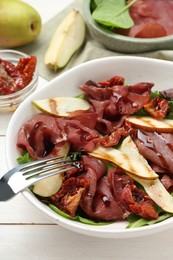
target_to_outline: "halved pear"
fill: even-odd
[[[47,50],[45,54],[44,61],[45,65],[46,65],[52,69],[56,70],[65,66],[68,62],[73,54],[80,48],[84,41],[86,28],[84,19],[80,12],[76,10],[72,10],[63,20],[57,28],[51,39],[50,43]]]
[[[62,184],[63,180],[63,178],[64,174],[62,173],[63,174],[58,174],[47,178],[42,180],[35,183],[32,190],[33,192],[34,193],[40,196],[45,197],[49,197],[56,193],[60,188]],[[57,155],[62,155],[65,157],[66,157],[68,153],[70,148],[70,144],[66,142],[62,147],[58,153]],[[57,169],[60,170],[60,168]]]
[[[34,100],[33,99],[32,104],[36,107],[41,111],[52,115],[59,116],[67,117],[70,116],[78,115],[84,112],[90,108],[90,105],[86,100],[78,98],[72,97],[58,97],[56,98],[52,98],[40,100]]]
[[[136,176],[127,173],[128,175],[143,186],[146,192],[153,201],[161,208],[167,212],[172,213],[173,213],[173,198],[165,188],[159,179],[153,180],[145,180]]]
[[[137,178],[153,180],[158,178],[158,176],[152,169],[149,165],[147,161],[139,152],[135,144],[131,138],[132,137],[128,136],[124,140],[119,150],[114,148],[105,148],[101,146],[99,146],[91,153],[90,154],[95,157],[109,161],[113,163],[128,172],[132,175],[139,177]]]
[[[143,116],[130,116],[126,118],[126,121],[130,122],[132,125],[140,129],[148,130],[149,131],[166,132],[173,132],[173,120],[169,119],[165,119],[159,120],[149,117]]]

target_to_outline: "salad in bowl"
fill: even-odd
[[[51,158],[58,155],[63,155],[66,160],[73,161],[77,167],[63,174],[53,176],[38,182],[28,189],[23,191],[23,195],[50,218],[55,222],[73,231],[93,236],[111,238],[141,236],[167,228],[172,225],[173,205],[172,193],[173,189],[172,165],[173,143],[173,92],[171,88],[173,80],[171,62],[145,58],[123,56],[98,59],[86,62],[62,74],[25,100],[15,112],[10,122],[7,133],[6,152],[9,168],[13,167],[18,163],[23,163],[44,158]]]

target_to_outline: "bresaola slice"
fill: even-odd
[[[121,220],[125,217],[123,217],[124,213],[121,207],[114,198],[111,191],[111,187],[110,183],[108,179],[105,175],[107,171],[106,166],[102,161],[96,158],[91,157],[87,156],[84,156],[83,160],[84,166],[84,172],[81,177],[84,178],[89,181],[89,185],[84,194],[80,202],[80,206],[86,214],[92,218],[96,219],[109,220]]]
[[[94,111],[98,114],[97,125],[96,123],[96,128],[102,135],[109,134],[117,128],[122,126],[125,117],[134,113],[144,106],[149,100],[152,88],[154,84],[149,82],[141,82],[131,85],[122,85],[124,81],[116,79],[112,80],[99,83],[94,82],[90,80],[85,83],[85,84],[80,86],[80,89],[85,93],[85,97],[92,106]]]
[[[134,141],[140,153],[148,160],[154,163],[164,169],[173,174],[173,134],[167,133],[150,132],[143,130],[136,130],[134,137]]]
[[[80,116],[72,119],[60,118],[44,114],[40,114],[36,115],[31,119],[26,122],[21,128],[18,134],[17,146],[28,151],[33,158],[38,159],[56,156],[64,144],[64,143],[69,142],[71,151],[82,151],[91,152],[95,147],[95,139],[99,136],[97,132],[93,129],[89,128],[90,126],[94,128],[94,126],[96,123],[96,117],[94,112],[93,117],[91,113],[89,118],[86,113],[86,116],[84,120],[84,114],[82,116],[82,122],[83,119],[89,127],[88,127],[80,122]],[[92,125],[90,121],[92,117]]]
[[[173,34],[173,28],[172,24],[173,16],[173,2],[169,0],[138,0],[131,6],[129,11],[132,18],[134,22],[134,26],[129,30],[126,31],[127,35],[131,37],[148,38],[152,38],[161,37]],[[128,0],[129,3],[132,0]]]

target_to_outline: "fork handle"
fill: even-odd
[[[11,188],[7,183],[2,180],[4,179],[1,179],[0,182],[0,201],[5,201],[13,197],[14,197],[15,193],[14,192]]]

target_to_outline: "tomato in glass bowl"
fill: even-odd
[[[13,111],[17,108],[22,101],[35,90],[38,84],[38,77],[37,60],[35,56],[30,56],[24,53],[18,51],[12,50],[1,50],[0,53],[0,112],[4,112]]]

